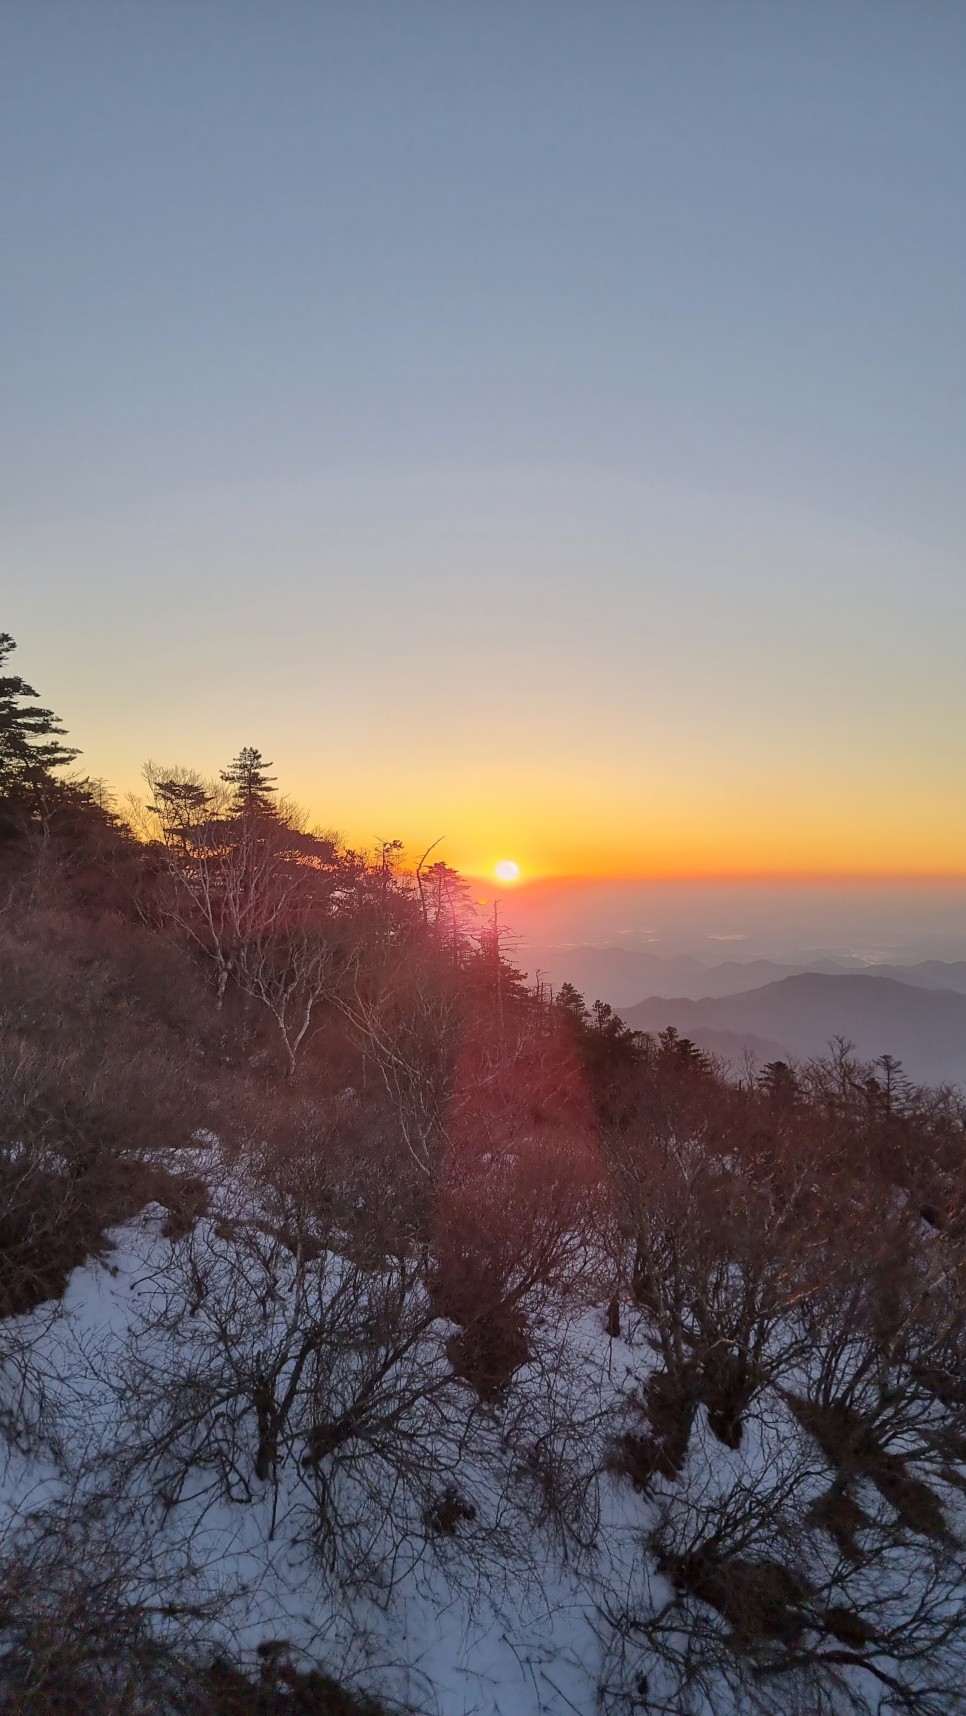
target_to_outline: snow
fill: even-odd
[[[624,1312],[628,1340],[607,1338],[601,1308],[550,1302],[542,1308],[532,1361],[516,1374],[510,1405],[481,1412],[469,1389],[451,1387],[444,1347],[453,1328],[415,1303],[412,1363],[446,1391],[417,1405],[442,1472],[450,1463],[473,1498],[478,1519],[449,1540],[430,1541],[420,1526],[419,1477],[399,1479],[399,1524],[388,1532],[361,1478],[339,1479],[359,1565],[335,1563],[313,1536],[321,1480],[290,1453],[273,1480],[252,1485],[249,1470],[226,1481],[218,1466],[191,1461],[176,1485],[167,1466],[145,1464],[140,1436],[163,1421],[173,1401],[166,1380],[217,1358],[217,1327],[238,1232],[272,1233],[276,1216],[256,1183],[221,1158],[214,1138],[179,1157],[180,1169],[207,1178],[213,1207],[191,1234],[171,1241],[163,1235],[167,1211],[155,1203],[109,1235],[110,1250],[73,1271],[59,1307],[42,1307],[7,1330],[31,1345],[32,1362],[47,1380],[48,1406],[31,1446],[9,1446],[0,1476],[0,1539],[7,1543],[51,1510],[75,1519],[97,1497],[129,1600],[205,1611],[195,1633],[199,1648],[225,1648],[251,1661],[259,1642],[284,1638],[297,1656],[401,1705],[441,1716],[569,1716],[659,1707],[675,1693],[659,1662],[651,1669],[650,1706],[634,1694],[635,1625],[671,1605],[674,1594],[646,1543],[662,1522],[679,1529],[680,1487],[658,1480],[646,1499],[605,1469],[608,1440],[625,1425],[655,1357]],[[773,1393],[750,1416],[740,1449],[726,1449],[712,1435],[701,1407],[688,1458],[688,1508],[710,1511],[723,1496],[782,1488],[804,1439],[786,1405]],[[589,1545],[533,1521],[527,1489],[505,1444],[508,1420],[554,1435],[554,1395],[587,1426],[578,1463],[595,1532]],[[295,1346],[302,1316],[329,1314],[340,1293],[359,1286],[344,1255],[329,1250],[319,1262],[319,1302],[299,1306],[293,1329],[294,1255],[270,1245],[264,1274],[232,1285],[239,1332],[255,1350],[286,1332]],[[739,1716],[741,1706],[723,1679],[712,1701],[700,1692],[688,1709]],[[208,1286],[191,1316],[174,1315],[180,1290],[202,1264]],[[813,1449],[814,1481],[800,1492],[799,1515],[829,1481]],[[831,1566],[836,1558],[824,1538],[812,1550]],[[902,1583],[902,1556],[887,1577]]]

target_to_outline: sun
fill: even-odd
[[[502,882],[509,883],[517,881],[520,876],[520,866],[514,861],[510,859],[502,859],[494,865],[494,874]]]

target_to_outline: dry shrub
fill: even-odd
[[[517,1307],[503,1304],[467,1321],[461,1330],[447,1341],[446,1353],[455,1375],[468,1381],[482,1400],[492,1402],[498,1400],[509,1385],[515,1373],[530,1357],[531,1350],[525,1318]]]
[[[102,1151],[82,1170],[74,1172],[70,1164],[49,1150],[23,1149],[0,1152],[0,1318],[22,1314],[47,1300],[61,1297],[71,1272],[105,1247],[104,1231],[131,1217],[148,1202],[160,1202],[169,1212],[164,1231],[167,1238],[184,1235],[208,1206],[208,1189],[196,1177],[177,1174],[153,1162],[113,1157]]]
[[[453,1347],[454,1367],[489,1396],[499,1391],[528,1356],[527,1316],[549,1293],[586,1290],[593,1267],[597,1191],[596,1166],[585,1145],[564,1137],[521,1140],[517,1148],[496,1152],[451,1151],[444,1165],[435,1203],[432,1290],[438,1313],[460,1324],[463,1332]]]
[[[210,1191],[204,1181],[190,1174],[173,1174],[164,1169],[154,1169],[151,1177],[155,1183],[151,1200],[162,1204],[168,1213],[162,1228],[163,1237],[175,1241],[187,1235],[199,1219],[207,1213],[210,1203]]]
[[[347,1689],[318,1669],[300,1670],[291,1666],[284,1641],[271,1641],[259,1648],[261,1667],[257,1680],[222,1658],[215,1659],[202,1677],[200,1700],[192,1706],[191,1716],[385,1716],[385,1707],[367,1696],[361,1696]]]
[[[702,1363],[699,1381],[701,1398],[707,1409],[709,1427],[714,1435],[727,1447],[737,1449],[741,1444],[745,1416],[758,1387],[758,1378],[755,1368],[743,1353],[733,1354],[713,1348]]]
[[[845,1481],[839,1480],[816,1500],[809,1511],[809,1522],[823,1528],[832,1539],[844,1557],[855,1564],[862,1560],[857,1533],[871,1524],[867,1516],[847,1488]]]
[[[130,1514],[119,1501],[83,1503],[76,1495],[26,1516],[5,1546],[6,1556],[0,1563],[0,1609],[4,1630],[0,1647],[0,1708],[14,1716],[172,1716],[191,1710],[190,1690],[199,1657],[210,1655],[209,1631],[224,1605],[222,1596],[204,1597],[196,1590],[187,1595],[182,1580],[133,1529]]]
[[[680,1472],[684,1463],[699,1399],[697,1378],[694,1371],[686,1368],[678,1374],[655,1370],[649,1377],[644,1390],[643,1409],[659,1443],[663,1462],[670,1473]]]
[[[186,1141],[211,1115],[199,1045],[195,1040],[197,985],[190,967],[138,927],[115,920],[62,919],[50,913],[32,913],[0,934],[0,1316],[22,1311],[61,1293],[70,1271],[100,1246],[103,1232],[155,1197],[172,1209],[172,1231],[179,1230],[201,1210],[202,1193],[153,1163],[153,1152]]]
[[[860,1615],[845,1605],[831,1605],[824,1610],[822,1617],[823,1629],[837,1640],[853,1649],[861,1649],[874,1641],[876,1637],[876,1629]]]
[[[722,1555],[703,1548],[686,1555],[668,1558],[662,1566],[677,1590],[688,1592],[716,1609],[731,1626],[737,1648],[746,1648],[760,1638],[775,1638],[789,1645],[800,1638],[805,1622],[802,1610],[809,1600],[809,1585],[801,1574],[772,1558],[755,1561],[743,1557]]]
[[[666,1454],[663,1443],[655,1437],[638,1435],[632,1432],[625,1432],[612,1443],[607,1456],[607,1468],[613,1475],[628,1478],[640,1493],[647,1493],[656,1475],[670,1478],[676,1476],[679,1468]]]
[[[477,1507],[463,1497],[454,1483],[449,1482],[438,1498],[423,1512],[423,1523],[427,1533],[454,1537],[460,1524],[474,1521],[477,1516]]]
[[[627,1477],[641,1493],[646,1493],[657,1475],[672,1480],[680,1475],[686,1462],[692,1429],[700,1398],[700,1379],[694,1367],[684,1367],[677,1373],[656,1369],[648,1378],[641,1398],[631,1404],[647,1422],[647,1432],[626,1431],[612,1441],[608,1455],[608,1469],[616,1475]]]
[[[905,1527],[911,1531],[940,1540],[948,1538],[949,1528],[945,1512],[937,1496],[925,1481],[908,1472],[904,1462],[896,1456],[884,1456],[880,1465],[869,1470],[869,1475],[882,1496],[893,1508]]]
[[[948,1535],[948,1523],[942,1506],[929,1484],[908,1471],[906,1461],[902,1456],[888,1451],[875,1431],[852,1406],[840,1401],[823,1403],[788,1394],[788,1401],[799,1420],[814,1438],[831,1465],[836,1468],[845,1484],[851,1479],[868,1478],[909,1530],[938,1539]]]
[[[3,1111],[5,1135],[47,1143],[82,1163],[98,1151],[169,1146],[189,1137],[206,1120],[203,1061],[205,1057],[204,998],[189,961],[183,958],[173,970],[171,952],[139,928],[110,920],[91,923],[34,916],[0,933],[0,1027],[3,1055]],[[160,1006],[152,1002],[151,975],[158,977],[168,999]],[[177,1017],[171,1018],[174,988],[181,987]],[[139,969],[136,981],[129,968],[132,959]]]

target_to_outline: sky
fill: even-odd
[[[245,743],[259,746],[288,790],[355,845],[397,836],[478,875],[506,856],[529,878],[966,875],[963,665],[966,523],[966,8],[957,0],[606,0],[257,0],[38,0],[0,2],[0,626],[18,639],[16,666],[66,719],[88,771],[129,792],[146,758],[216,771]]]

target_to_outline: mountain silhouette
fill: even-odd
[[[809,973],[794,975],[742,993],[700,999],[652,997],[619,1009],[627,1024],[654,1033],[671,1024],[701,1045],[698,1033],[727,1032],[736,1042],[728,1058],[734,1060],[738,1044],[762,1060],[761,1040],[780,1048],[787,1058],[804,1058],[825,1053],[831,1040],[839,1035],[852,1042],[861,1059],[873,1059],[887,1053],[898,1058],[909,1076],[922,1083],[966,1082],[966,995],[947,989],[930,988],[882,975]]]
[[[601,999],[616,1007],[630,1005],[649,992],[699,999],[736,993],[812,969],[832,973],[865,969],[860,963],[833,959],[784,964],[763,958],[746,961],[728,960],[710,966],[690,955],[665,956],[618,946],[574,945],[525,945],[516,952],[515,959],[533,981],[539,973],[556,988],[566,981],[572,983],[588,1000]]]

